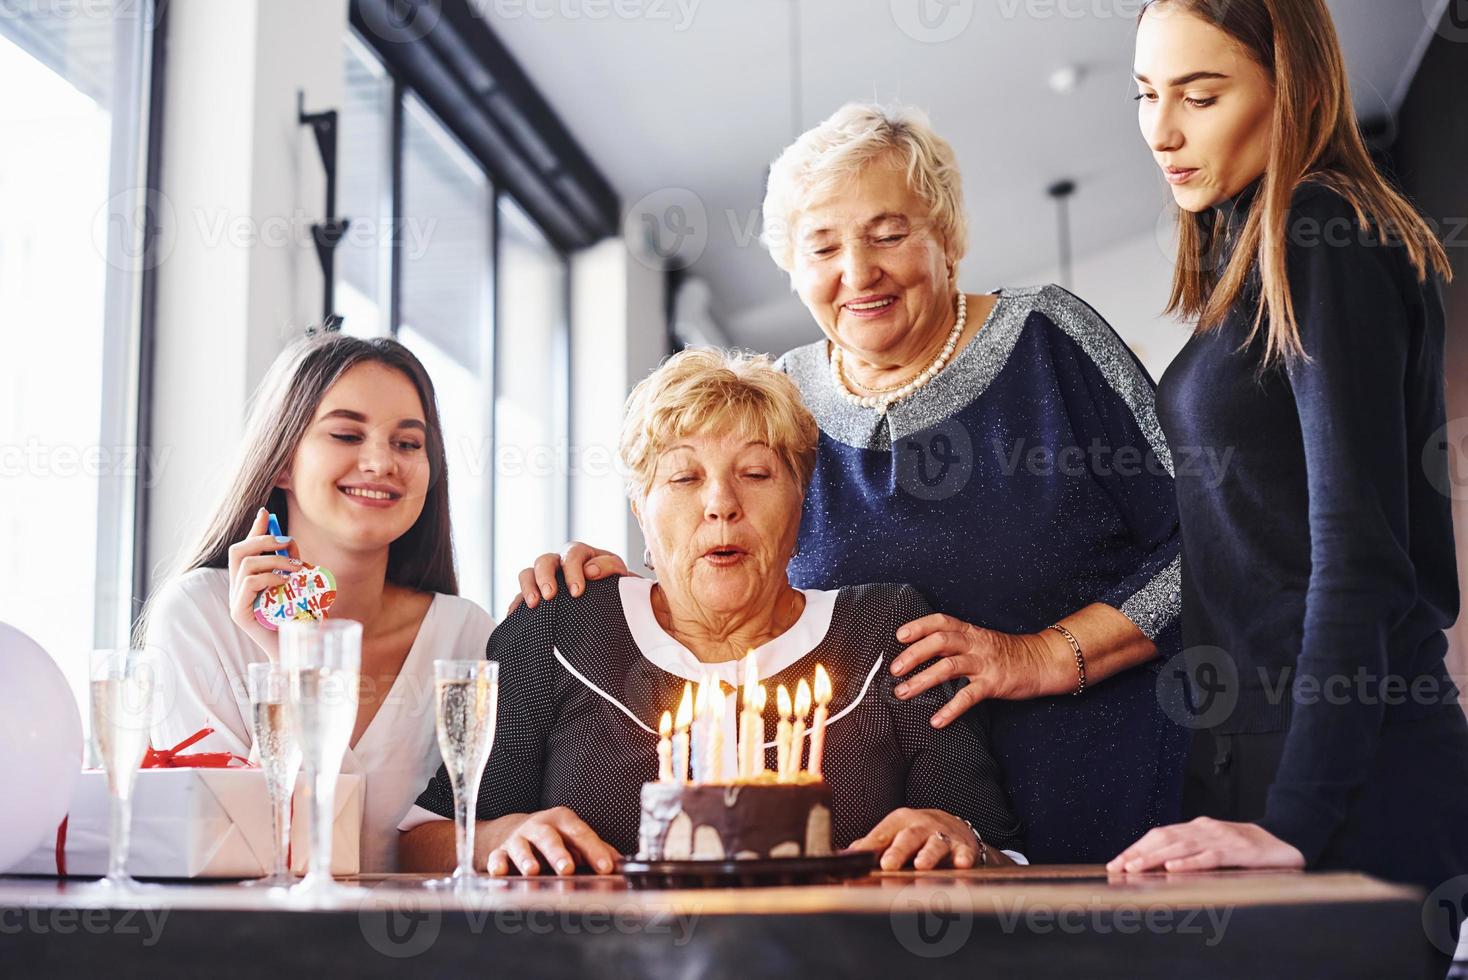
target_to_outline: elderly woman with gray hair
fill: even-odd
[[[1158,425],[1152,380],[1110,326],[1087,304],[1055,285],[965,295],[956,270],[968,244],[959,170],[953,151],[916,112],[851,103],[796,140],[772,165],[764,207],[764,241],[825,336],[781,358],[822,430],[790,576],[802,588],[888,580],[913,583],[939,612],[894,626],[895,638],[910,646],[892,664],[899,699],[954,692],[930,720],[934,727],[987,724],[1012,802],[1024,822],[1029,857],[1040,861],[1105,862],[1150,827],[1177,819],[1188,732],[1170,719],[1157,672],[1179,645],[1180,547],[1169,450]],[[558,563],[573,594],[588,580],[626,571],[618,556],[573,544],[564,556],[546,555],[520,577],[525,602],[553,596]]]
[[[641,785],[658,778],[658,733],[648,725],[677,704],[686,683],[714,676],[729,700],[723,745],[730,760],[735,740],[733,697],[751,661],[767,690],[796,689],[820,662],[835,685],[825,732],[825,779],[830,791],[833,846],[877,852],[885,869],[1011,863],[1004,849],[1018,846],[1017,823],[997,777],[997,765],[979,728],[933,729],[926,720],[943,702],[936,690],[902,700],[892,696],[892,662],[904,649],[893,633],[896,625],[931,612],[915,588],[899,585],[863,585],[830,591],[793,588],[787,580],[806,488],[817,461],[817,427],[791,380],[762,358],[691,349],[672,358],[635,389],[628,404],[619,455],[630,473],[629,495],[659,577],[655,582],[634,577],[606,580],[511,614],[489,638],[489,655],[501,663],[499,726],[478,796],[475,861],[497,874],[613,870],[617,855],[636,850]],[[400,827],[402,866],[422,870],[448,868],[454,861],[452,785],[442,767]],[[773,697],[766,709],[767,730],[775,731],[779,717]],[[773,744],[765,750],[768,769],[779,761]]]

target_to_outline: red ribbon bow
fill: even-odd
[[[214,729],[206,726],[168,749],[156,749],[150,745],[139,768],[227,768],[234,759],[247,766],[249,760],[229,752],[207,752],[182,754],[182,750],[213,733]]]

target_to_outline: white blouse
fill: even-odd
[[[367,728],[345,754],[341,772],[360,774],[365,782],[360,866],[364,873],[394,872],[397,867],[398,825],[440,763],[435,731],[433,660],[484,658],[493,618],[472,600],[436,593],[396,679]],[[266,655],[229,617],[227,569],[195,569],[165,584],[155,597],[149,614],[148,641],[171,669],[160,692],[166,707],[154,738],[168,748],[207,725],[215,732],[185,751],[228,751],[247,757],[253,743],[245,678],[248,664],[267,660]]]

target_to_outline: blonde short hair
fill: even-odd
[[[789,273],[793,266],[793,228],[801,207],[878,160],[889,161],[905,171],[911,190],[928,205],[929,215],[944,238],[950,258],[956,263],[967,251],[967,227],[963,204],[961,175],[952,146],[934,132],[922,110],[909,107],[884,108],[875,104],[848,103],[786,148],[771,166],[763,206],[761,240],[781,269]]]
[[[630,499],[642,499],[651,487],[659,456],[680,439],[710,431],[731,431],[768,445],[781,459],[804,494],[814,467],[819,429],[793,381],[765,356],[713,348],[691,348],[673,355],[634,388],[626,404],[619,449],[620,458],[628,473],[627,491]]]

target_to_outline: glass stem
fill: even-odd
[[[309,864],[309,875],[314,879],[331,879],[331,864],[333,809],[336,774],[331,772],[319,772],[313,775],[314,796],[310,813],[311,825],[311,852]]]
[[[110,795],[108,879],[119,881],[126,879],[126,865],[130,839],[130,824],[132,812],[130,798],[115,792]]]
[[[288,786],[271,786],[271,798],[273,814],[274,845],[272,865],[269,871],[269,879],[278,882],[284,882],[288,877],[287,857],[290,837],[290,810],[291,796]]]
[[[457,865],[453,877],[469,877],[474,875],[473,860],[474,856],[476,800],[470,795],[468,785],[460,785],[454,795],[455,810]]]

